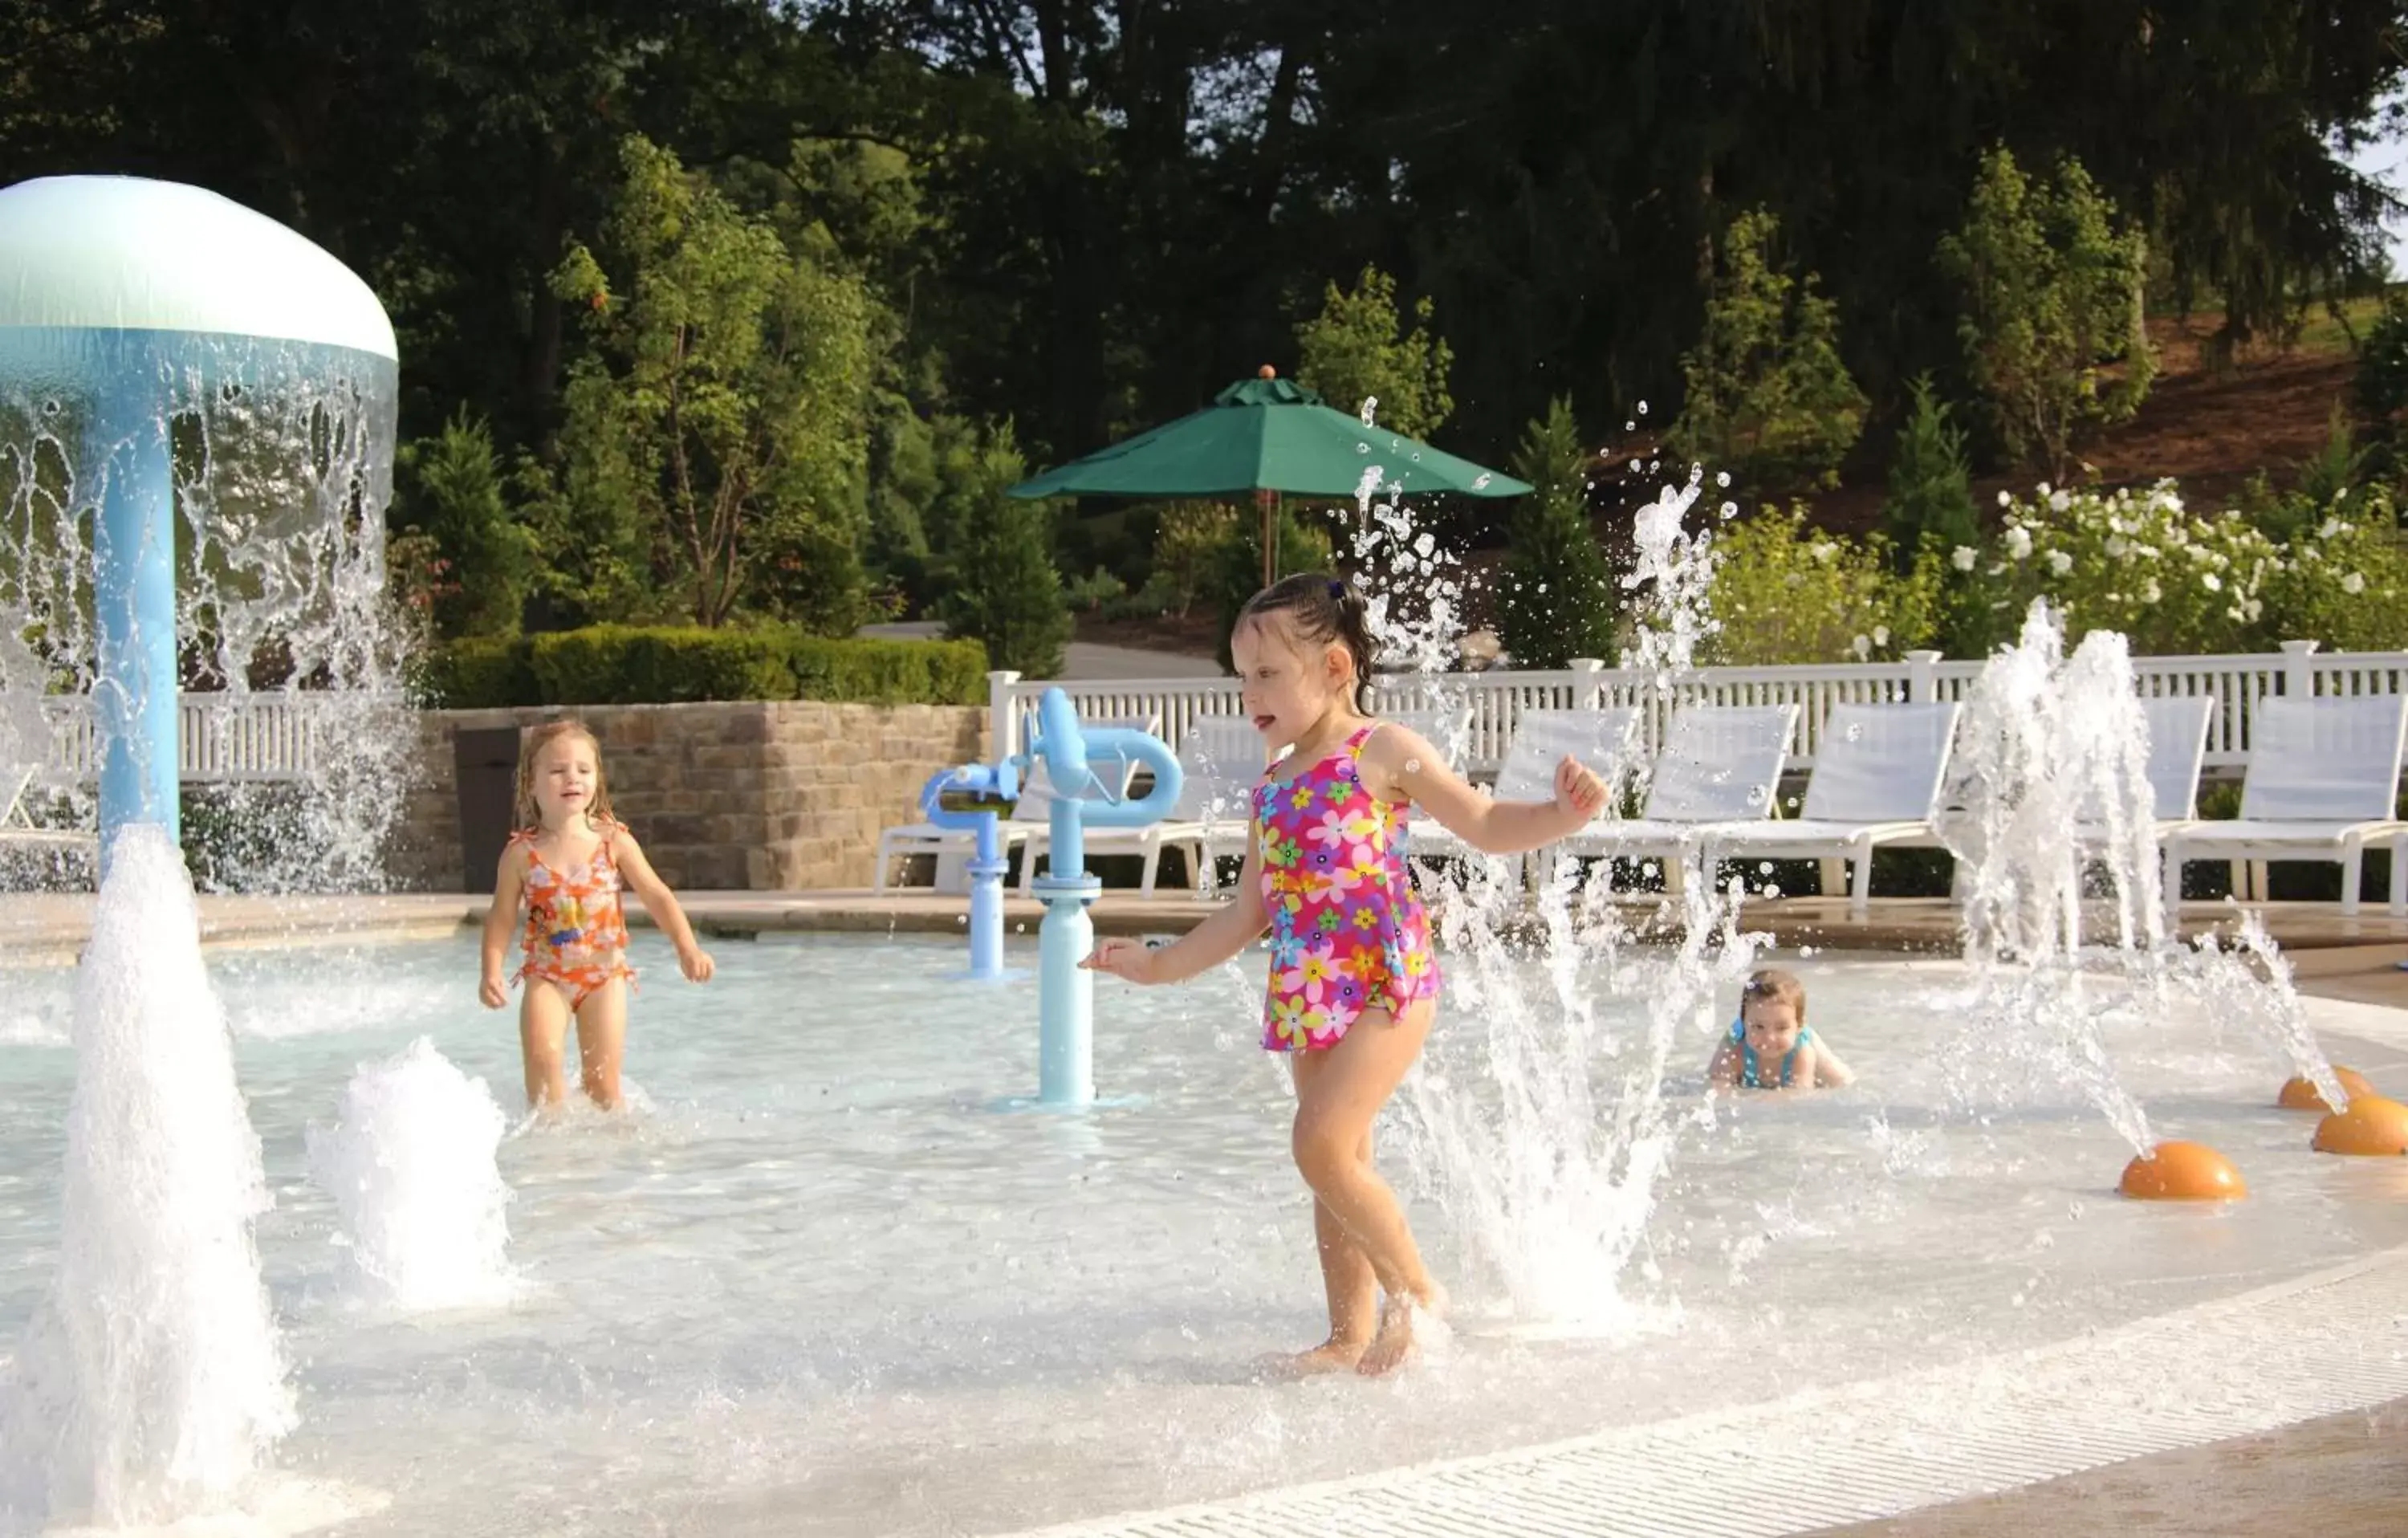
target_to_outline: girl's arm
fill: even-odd
[[[1716,1087],[1736,1087],[1741,1074],[1742,1058],[1739,1047],[1726,1038],[1717,1046],[1707,1070],[1710,1085]]]
[[[1365,744],[1360,758],[1369,790],[1383,800],[1416,804],[1471,846],[1488,854],[1510,855],[1539,848],[1580,829],[1604,806],[1608,787],[1597,774],[1569,755],[1560,760],[1555,776],[1554,799],[1545,802],[1497,801],[1464,780],[1425,739],[1410,729],[1390,722],[1378,729]]]
[[[508,843],[497,864],[494,893],[482,927],[480,998],[488,1008],[502,1009],[507,1001],[508,985],[504,971],[506,950],[516,919],[525,871],[525,851],[520,841]]]
[[[1852,1070],[1828,1045],[1818,1034],[1811,1047],[1813,1056],[1814,1076],[1811,1083],[1821,1086],[1841,1087],[1852,1084],[1856,1077]]]
[[[715,970],[712,958],[700,947],[687,919],[670,889],[656,874],[632,834],[622,826],[611,833],[613,857],[629,885],[657,924],[669,935],[678,951],[681,971],[688,981],[709,982]]]
[[[1149,949],[1141,941],[1115,936],[1099,940],[1087,958],[1081,962],[1082,969],[1104,971],[1141,985],[1186,981],[1235,956],[1262,933],[1269,919],[1261,896],[1261,858],[1254,833],[1251,832],[1237,895],[1174,943],[1160,950]]]

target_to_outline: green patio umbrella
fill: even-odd
[[[1257,379],[1242,381],[1223,391],[1211,406],[1011,487],[1008,495],[1022,499],[1100,495],[1139,498],[1201,497],[1254,493],[1263,505],[1266,584],[1272,579],[1276,544],[1272,521],[1278,494],[1337,499],[1358,497],[1373,467],[1380,472],[1372,489],[1406,495],[1445,493],[1482,497],[1515,496],[1531,491],[1527,484],[1332,408],[1316,394],[1265,368]]]

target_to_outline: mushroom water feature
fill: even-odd
[[[389,496],[398,378],[394,334],[369,287],[317,246],[275,222],[203,189],[129,178],[60,176],[0,190],[0,755],[50,771],[73,801],[87,719],[97,783],[99,902],[75,989],[76,1081],[66,1111],[58,1271],[0,1379],[0,1529],[66,1522],[165,1523],[257,1501],[266,1450],[295,1423],[294,1393],[260,1269],[253,1223],[271,1202],[225,1020],[202,961],[197,913],[179,835],[184,755],[215,764],[264,715],[295,726],[322,750],[287,766],[280,814],[250,829],[283,864],[222,851],[223,868],[293,884],[332,881],[374,859],[394,799],[378,741],[398,752],[400,733],[368,725],[394,712],[401,652],[385,603],[383,510]],[[236,798],[222,825],[267,808]]]

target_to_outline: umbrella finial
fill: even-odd
[[[1258,368],[1258,378],[1268,381],[1278,377],[1274,366],[1265,364]]]

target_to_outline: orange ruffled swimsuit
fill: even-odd
[[[628,941],[622,902],[623,881],[611,855],[613,827],[606,828],[596,851],[580,869],[563,872],[546,863],[536,849],[534,835],[523,830],[513,835],[510,842],[527,845],[528,869],[523,887],[527,917],[523,937],[524,962],[513,980],[535,979],[552,984],[567,994],[572,1011],[612,980],[625,978],[632,985],[637,974],[623,956]]]

